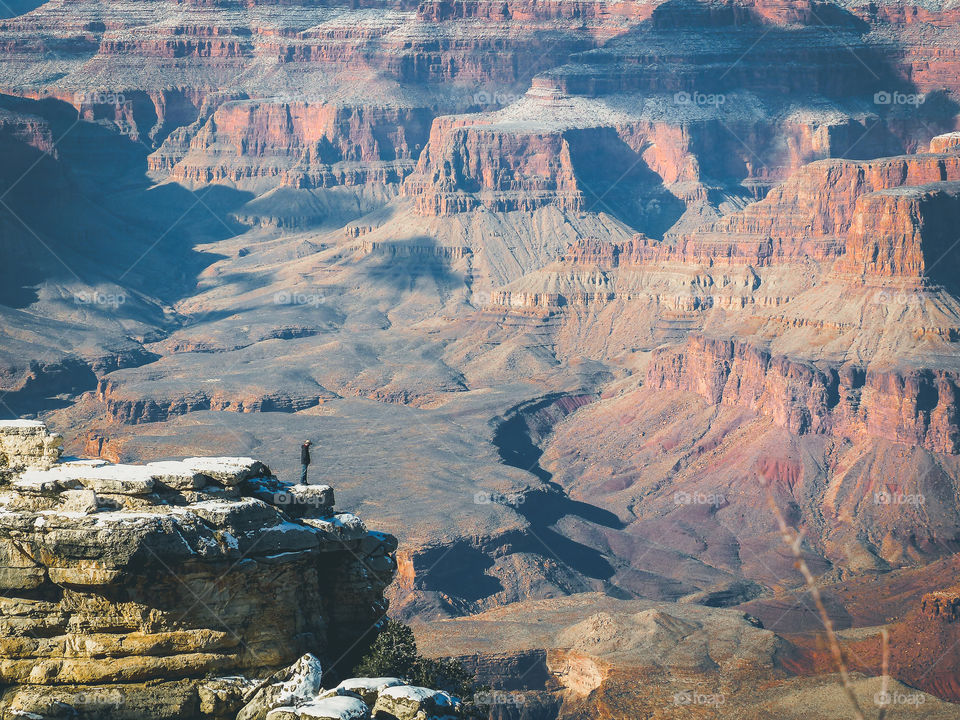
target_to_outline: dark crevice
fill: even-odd
[[[543,452],[533,439],[532,432],[545,433],[542,421],[538,424],[537,415],[572,396],[558,393],[515,407],[497,426],[493,440],[503,463],[533,474],[543,483],[544,487],[526,495],[523,503],[516,505],[515,510],[530,523],[529,533],[532,539],[526,550],[555,557],[572,569],[589,578],[607,581],[617,572],[605,555],[596,549],[570,539],[553,528],[563,518],[572,516],[605,528],[622,529],[624,525],[614,513],[599,507],[570,499],[559,485],[552,480],[552,474],[539,465]]]

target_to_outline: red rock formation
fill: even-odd
[[[407,192],[414,195],[418,211],[428,215],[470,211],[482,204],[493,211],[530,210],[551,203],[573,211],[581,209],[584,201],[575,177],[568,139],[561,133],[507,132],[477,124],[469,116],[438,117],[431,130],[430,139],[418,161],[417,174],[407,186]]]
[[[244,101],[226,104],[218,109],[191,141],[189,152],[173,167],[172,177],[177,180],[203,183],[227,180],[238,183],[259,178],[274,178],[278,183],[298,187],[322,187],[363,184],[368,182],[397,183],[413,169],[413,159],[426,138],[433,112],[427,108],[361,107],[323,104]]]
[[[885,190],[861,196],[857,201],[852,225],[847,238],[846,253],[836,266],[837,272],[863,276],[910,279],[919,281],[933,274],[953,282],[957,275],[957,259],[952,251],[960,238],[956,221],[960,214],[960,183],[954,182]]]
[[[937,591],[924,595],[921,600],[920,613],[930,619],[950,623],[960,620],[960,587],[955,587],[947,590]]]
[[[776,355],[748,341],[709,338],[693,335],[682,348],[664,348],[655,352],[648,369],[645,383],[653,389],[681,389],[696,393],[712,404],[738,406],[773,418],[776,423],[798,434],[823,433],[854,437],[862,434],[920,446],[937,452],[956,453],[960,448],[960,413],[958,389],[960,373],[944,370],[866,370],[853,366],[820,366],[804,361]]]
[[[49,124],[44,120],[35,116],[0,109],[0,134],[6,142],[14,144],[22,144],[54,158],[58,157],[57,152]]]
[[[426,0],[419,5],[418,16],[423,20],[436,22],[454,19],[477,18],[496,21],[526,22],[540,20],[565,19],[611,20],[617,18],[626,18],[639,21],[647,19],[662,0],[644,0],[636,3],[622,2],[597,3],[580,0]]]
[[[787,181],[775,188],[761,201],[748,206],[742,211],[723,217],[709,228],[709,234],[687,234],[679,237],[680,242],[709,240],[715,236],[734,242],[739,239],[765,243],[776,240],[787,257],[805,254],[798,244],[820,242],[833,250],[823,252],[823,258],[835,253],[840,239],[851,229],[857,210],[857,201],[862,195],[879,190],[947,181],[960,180],[960,156],[952,154],[925,154],[884,158],[872,161],[824,160],[803,167]]]
[[[687,205],[708,201],[708,187],[718,178],[734,178],[760,193],[790,177],[807,163],[839,153],[862,140],[869,146],[869,132],[852,118],[822,123],[810,116],[788,113],[778,119],[710,118],[689,119],[678,105],[665,115],[647,114],[641,101],[637,113],[609,114],[606,106],[551,96],[553,75],[543,75],[533,80],[534,89],[507,113],[439,117],[432,126],[429,141],[405,190],[416,198],[418,211],[426,215],[468,212],[481,205],[491,209],[536,208],[550,203],[569,210],[610,210],[611,196],[606,190],[640,185],[632,194],[649,201],[649,194],[658,194],[661,205],[666,191]],[[750,98],[730,97],[725,102],[751,102]],[[879,154],[890,151],[883,143],[873,149]],[[673,103],[672,95],[663,101]]]
[[[104,431],[96,430],[88,431],[83,448],[83,457],[100,458],[112,463],[118,463],[122,461],[123,455],[123,447],[126,441],[124,440],[115,440],[108,436]]]

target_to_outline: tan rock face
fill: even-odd
[[[25,420],[12,420],[10,421],[0,421],[0,473],[7,471],[21,471],[27,469],[48,469],[59,459],[61,453],[62,439],[59,435],[49,433],[42,422]]]
[[[318,486],[298,489],[274,479],[264,465],[249,458],[191,458],[183,462],[131,466],[81,462],[24,472],[0,496],[0,582],[5,596],[0,601],[0,681],[15,688],[16,707],[27,712],[36,686],[71,686],[79,694],[135,684],[178,681],[176,692],[200,702],[199,687],[202,676],[261,675],[310,652],[333,661],[348,655],[387,608],[382,593],[393,577],[395,541],[388,535],[368,532],[358,517],[334,511],[331,489]],[[199,717],[196,710],[184,710],[170,696],[151,717]],[[216,706],[218,694],[207,693],[207,705]],[[42,424],[30,437],[47,438]],[[76,708],[83,718],[92,716],[81,704]]]
[[[948,152],[960,149],[960,132],[955,132],[937,136],[931,139],[930,144],[930,153],[941,153]]]

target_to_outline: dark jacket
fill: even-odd
[[[309,465],[311,461],[309,447],[304,444],[301,448],[301,465]]]

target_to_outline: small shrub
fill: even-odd
[[[457,660],[424,658],[419,652],[413,632],[409,626],[393,620],[387,620],[373,644],[354,669],[354,675],[364,677],[394,676],[403,678],[412,684],[445,691],[465,701],[471,699],[476,687],[476,680]]]

